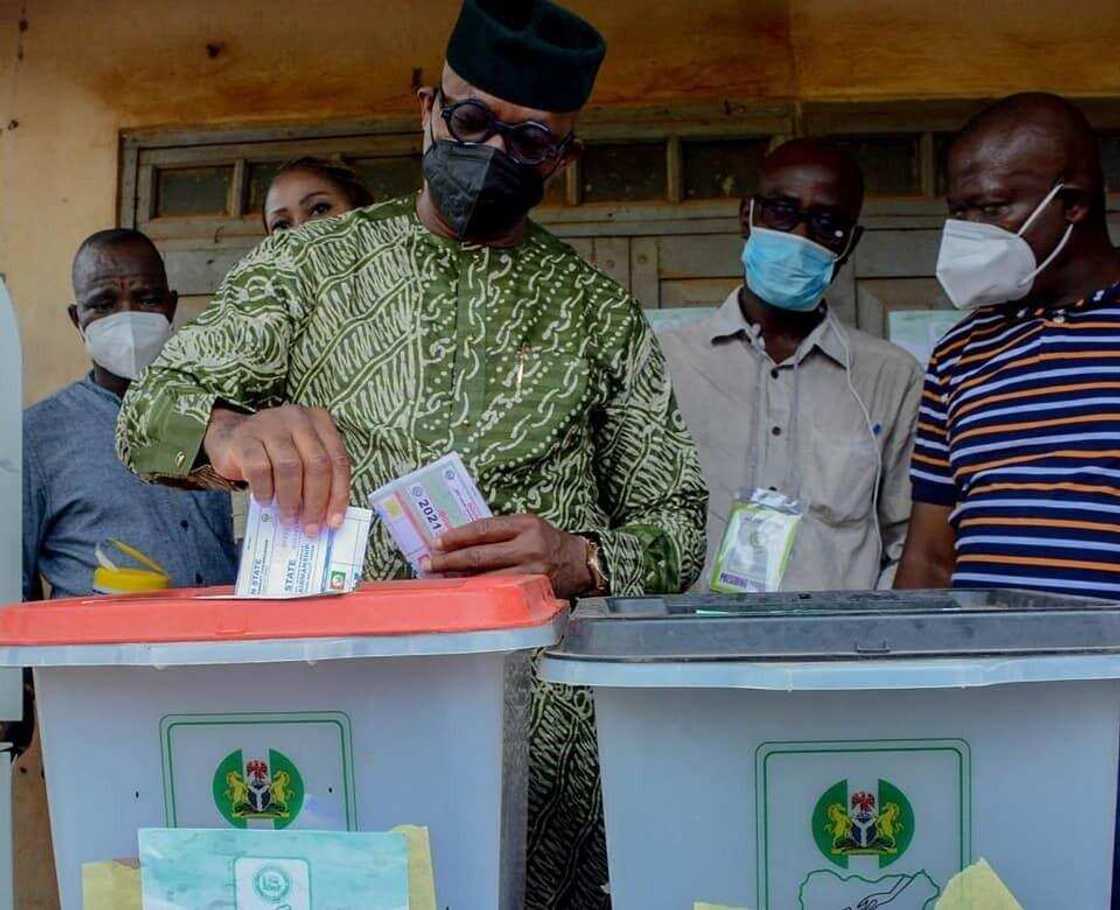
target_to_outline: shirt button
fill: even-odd
[[[773,427],[771,431],[773,436],[777,437],[780,436],[782,431],[780,427]]]
[[[1064,324],[1066,321],[1066,317],[1062,314],[1057,314],[1052,320],[1053,323],[1058,324]]]
[[[779,370],[775,368],[770,371],[771,378],[777,380],[779,377]]]
[[[201,573],[195,573],[195,583],[199,585],[204,584],[204,579]]]
[[[189,522],[186,520],[181,520],[180,525],[183,530],[188,530],[189,528]]]

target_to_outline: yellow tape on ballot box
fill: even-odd
[[[978,862],[968,867],[949,881],[942,895],[935,906],[935,910],[1024,910],[1007,887],[984,859],[980,859]]]

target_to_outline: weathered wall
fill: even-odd
[[[1077,96],[1120,95],[1120,70],[1113,63],[1120,34],[1120,2],[1111,0],[864,0],[790,0],[790,29],[798,94],[805,99],[869,99],[923,97],[994,97],[1028,89],[1050,90]]]
[[[24,326],[28,398],[38,398],[81,373],[86,361],[62,310],[69,300],[68,263],[81,237],[114,221],[119,131],[141,126],[360,116],[409,111],[416,69],[431,79],[456,10],[457,0],[241,0],[231,3],[173,0],[0,0],[0,271],[6,272]],[[1077,0],[1075,16],[1065,0],[939,0],[694,0],[679,2],[569,0],[604,30],[611,48],[594,100],[608,106],[720,97],[772,99],[862,99],[993,95],[1028,87],[1043,87],[1080,95],[1120,95],[1120,70],[1114,62],[1120,40],[1120,4],[1115,0]]]
[[[27,4],[0,2],[3,37],[21,36],[22,58],[17,60],[10,40],[0,50],[10,71],[0,86],[0,124],[19,121],[0,141],[5,166],[0,179],[0,270],[6,271],[22,322],[27,352],[27,395],[34,400],[82,372],[85,358],[62,312],[69,299],[68,262],[77,243],[90,232],[114,221],[118,133],[123,128],[169,124],[343,117],[412,110],[414,70],[430,79],[440,64],[443,46],[458,7],[454,0],[370,2],[366,0],[244,0],[227,4],[189,0],[28,0]],[[709,0],[691,4],[626,2],[584,3],[577,4],[599,21],[613,46],[599,96],[605,103],[682,97],[697,89],[706,94],[787,95],[792,73],[787,50],[783,0]]]

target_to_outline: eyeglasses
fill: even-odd
[[[785,232],[793,231],[802,223],[807,224],[808,233],[813,240],[827,247],[843,247],[847,242],[855,226],[855,222],[834,212],[823,210],[802,210],[794,203],[785,199],[777,199],[754,196],[755,206],[761,226]]]
[[[545,125],[530,120],[514,124],[508,124],[498,119],[486,104],[474,98],[452,103],[439,87],[436,94],[441,104],[440,115],[453,139],[462,144],[483,144],[499,133],[503,136],[508,153],[520,164],[532,167],[548,162],[558,162],[575,134],[571,132],[561,140]]]

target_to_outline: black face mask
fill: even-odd
[[[422,159],[423,173],[433,200],[444,220],[459,239],[484,239],[501,235],[514,227],[530,210],[541,202],[544,194],[544,180],[536,169],[520,164],[500,148],[488,145],[464,145],[448,140],[432,141]]]

